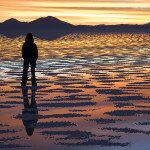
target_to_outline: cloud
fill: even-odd
[[[6,1],[2,0],[0,3],[0,21],[4,21],[5,19],[12,18],[12,17],[26,21],[30,21],[39,17],[50,16],[54,16],[66,21],[76,24],[85,24],[85,22],[89,24],[98,24],[102,23],[98,20],[105,20],[104,24],[105,23],[107,24],[120,23],[144,23],[149,21],[150,11],[150,1],[148,0],[123,0],[125,1],[117,0],[87,0],[86,2],[79,0],[74,0],[72,1],[66,0],[21,0],[23,1],[17,0],[8,0]],[[82,19],[85,21],[82,23]]]

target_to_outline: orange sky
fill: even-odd
[[[39,18],[39,17],[54,16],[62,20],[69,22],[73,24],[89,24],[93,25],[98,24],[121,24],[119,23],[127,24],[125,23],[134,24],[141,24],[150,22],[150,0],[71,0],[18,0],[0,0],[0,22],[2,22],[7,19],[11,18],[15,18],[21,21],[30,21]]]

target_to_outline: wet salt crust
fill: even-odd
[[[0,36],[0,149],[35,149],[39,150],[43,149],[47,150],[50,148],[54,150],[72,150],[76,149],[89,150],[97,149],[106,150],[149,150],[150,128],[150,62],[150,34],[69,34],[54,41],[43,40],[35,38],[35,41],[39,49],[39,59],[37,62],[36,72],[38,85],[37,87],[32,87],[30,78],[31,74],[29,72],[29,80],[26,87],[21,88],[20,84],[22,72],[21,47],[24,40],[24,36],[11,39],[4,36]]]

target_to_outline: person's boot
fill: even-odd
[[[21,86],[26,86],[26,83],[22,82],[21,81]]]
[[[21,86],[26,86],[28,78],[22,78]]]
[[[32,86],[37,86],[36,78],[32,78]]]

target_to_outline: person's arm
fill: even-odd
[[[36,61],[38,58],[38,49],[35,43],[35,55]]]
[[[24,60],[25,56],[25,45],[23,43],[22,50],[22,57]]]

